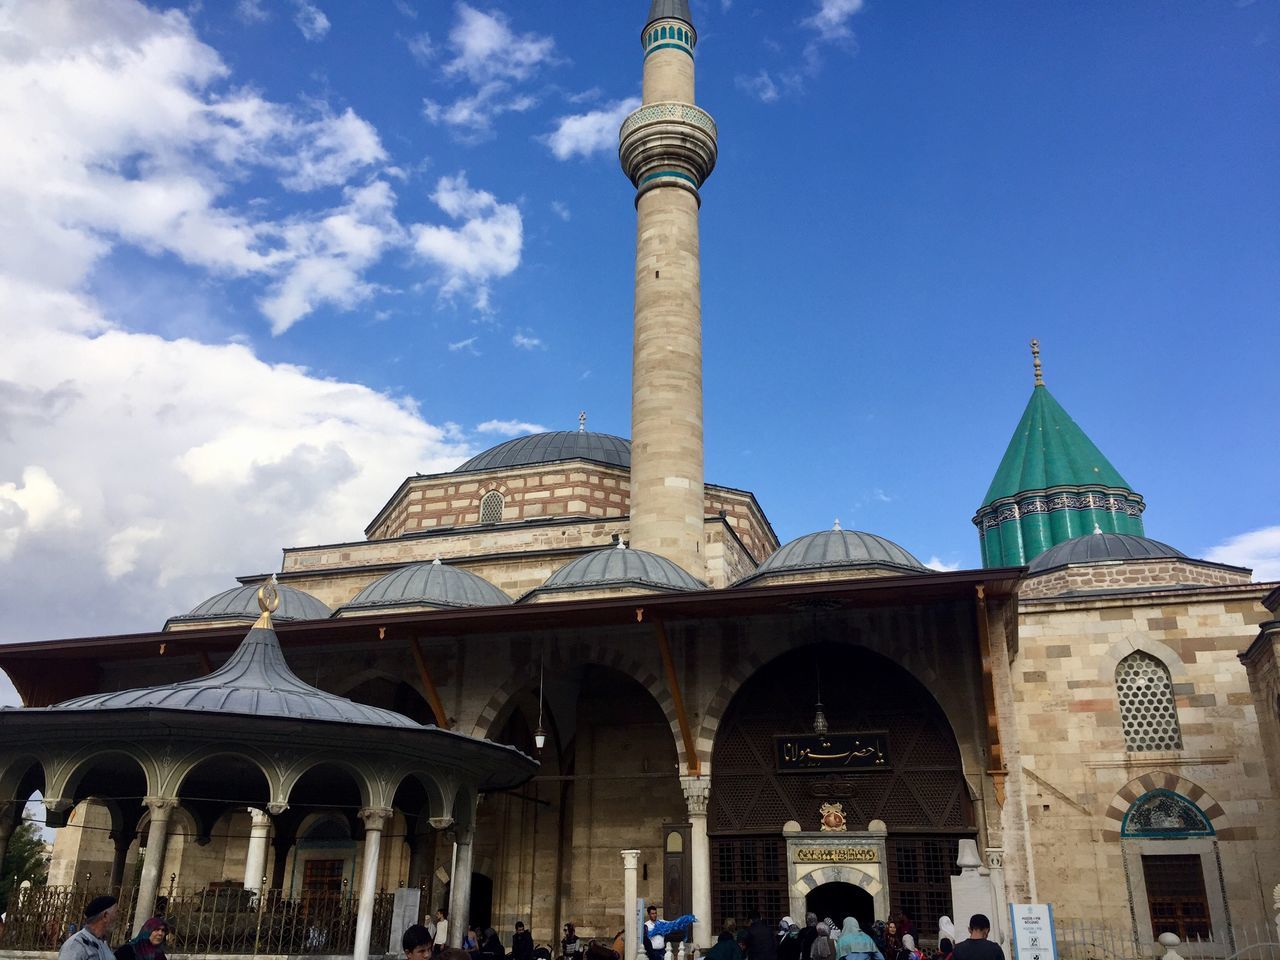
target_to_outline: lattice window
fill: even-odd
[[[499,491],[490,491],[484,495],[481,501],[480,512],[480,523],[497,523],[503,519],[504,497]]]
[[[888,856],[889,884],[893,899],[893,909],[903,911],[915,924],[917,933],[930,937],[936,936],[938,917],[952,914],[951,876],[958,852],[958,839],[950,837],[936,837],[891,835],[888,840]]]
[[[1159,659],[1138,651],[1121,660],[1117,668],[1116,681],[1122,724],[1128,750],[1136,752],[1182,749],[1182,741],[1169,671]]]
[[[773,924],[789,911],[785,841],[781,838],[762,838],[714,838],[711,843],[714,898],[713,905],[713,929],[722,929],[730,920],[743,927],[751,913],[757,910]]]

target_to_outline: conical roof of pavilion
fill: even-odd
[[[1056,487],[1106,487],[1132,491],[1130,485],[1042,383],[1037,383],[983,501],[982,506],[1029,491],[1047,490]]]
[[[50,710],[97,710],[152,709],[232,714],[250,717],[329,721],[338,723],[422,729],[423,725],[395,712],[358,703],[308,685],[294,674],[285,660],[269,614],[280,603],[274,582],[267,582],[258,591],[262,613],[232,656],[221,667],[206,676],[174,683],[80,697],[46,708]]]

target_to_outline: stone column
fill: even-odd
[[[150,797],[143,800],[150,813],[146,850],[134,914],[133,933],[137,932],[145,922],[153,916],[166,854],[170,816],[178,804],[177,799],[169,798]]]
[[[640,850],[621,850],[624,873],[624,893],[623,897],[624,927],[624,949],[623,960],[636,960],[638,952],[639,934],[636,905],[638,889],[637,882],[637,869]]]
[[[362,864],[353,960],[368,960],[370,953],[370,943],[379,869],[381,835],[385,825],[392,815],[392,810],[385,808],[364,808],[359,811],[359,815],[364,824],[365,832],[362,855]]]
[[[251,827],[245,866],[244,889],[257,892],[261,890],[264,879],[270,824],[270,819],[264,811],[254,808],[248,808],[251,819]]]
[[[986,856],[995,909],[991,915],[992,927],[989,939],[1008,946],[1009,938],[1003,928],[1003,919],[1008,916],[1009,899],[1006,888],[1003,864],[1003,850],[999,848],[986,848]]]
[[[0,802],[0,864],[2,864],[7,851],[9,840],[16,826],[18,820],[16,807],[20,809],[21,805],[15,802]]]
[[[681,783],[688,809],[688,814],[691,825],[690,842],[691,865],[692,911],[697,920],[691,932],[691,943],[706,950],[714,944],[715,940],[711,926],[711,903],[710,858],[707,823],[710,783],[709,777],[681,777]]]
[[[109,890],[114,894],[122,888],[127,862],[127,855],[133,841],[133,833],[120,832],[112,835],[114,850],[109,880]]]
[[[462,939],[469,922],[470,893],[473,859],[474,826],[466,826],[457,828],[453,871],[450,880],[448,947],[461,947]]]

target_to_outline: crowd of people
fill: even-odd
[[[991,922],[984,914],[975,914],[970,920],[967,939],[959,939],[950,918],[940,917],[938,947],[927,952],[918,945],[910,920],[902,915],[887,921],[877,921],[865,932],[856,918],[849,916],[839,926],[829,917],[821,920],[813,913],[807,914],[805,926],[801,928],[792,917],[783,917],[776,928],[753,913],[746,927],[728,927],[720,933],[718,941],[707,954],[707,960],[1005,960],[1002,947],[989,939]]]

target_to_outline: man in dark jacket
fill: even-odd
[[[511,955],[512,960],[532,960],[534,947],[532,937],[522,921],[516,921],[515,930],[512,940]]]
[[[749,917],[750,921],[746,938],[746,952],[749,960],[777,960],[777,940],[774,930],[762,920],[759,911],[752,911]]]
[[[812,946],[818,935],[817,927],[818,919],[815,913],[809,912],[805,918],[805,926],[798,935],[801,960],[810,960]]]

